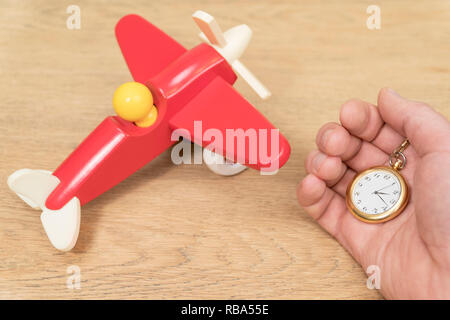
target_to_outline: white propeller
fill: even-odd
[[[203,11],[197,10],[192,16],[197,25],[201,29],[200,37],[206,42],[207,42],[223,56],[232,67],[234,71],[240,75],[262,99],[267,99],[272,94],[251,72],[243,63],[238,60],[245,50],[252,36],[252,31],[247,25],[243,24],[232,28],[223,33],[220,28],[214,17]]]

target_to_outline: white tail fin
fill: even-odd
[[[80,204],[79,199],[75,197],[70,200],[65,206],[58,210],[51,210],[45,207],[45,203],[47,198],[60,182],[58,178],[48,171],[41,170],[21,169],[9,176],[8,181],[8,186],[22,199],[33,208],[42,210],[41,219],[44,229],[52,245],[58,250],[67,251],[71,250],[75,245],[78,237],[80,224]]]
[[[223,56],[232,67],[250,86],[262,99],[267,99],[271,94],[269,90],[252,74],[248,68],[238,60],[247,47],[252,35],[251,29],[246,25],[240,25],[232,28],[223,33],[222,32],[218,24],[212,16],[202,11],[196,11],[192,17],[202,32],[200,35],[203,41],[207,42]]]

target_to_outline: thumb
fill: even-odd
[[[419,234],[436,262],[448,266],[450,262],[450,248],[448,244],[450,240],[450,222],[448,209],[450,205],[450,199],[447,195],[450,185],[450,173],[447,169],[450,164],[450,123],[441,115],[425,104],[405,99],[400,96],[391,89],[382,89],[379,94],[378,101],[379,110],[384,121],[402,135],[408,138],[416,151],[421,156],[428,155],[418,165],[414,178],[414,190],[412,194],[415,210]]]
[[[383,88],[380,92],[378,98],[378,105],[380,113],[384,121],[400,134],[409,139],[414,148],[420,156],[433,152],[440,151],[450,151],[450,123],[446,118],[427,105],[423,103],[408,100],[400,96],[393,90],[389,88]]]

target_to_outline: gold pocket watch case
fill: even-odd
[[[349,210],[356,218],[367,223],[380,223],[388,221],[399,215],[407,205],[409,197],[409,193],[407,183],[401,174],[396,170],[390,167],[384,166],[377,166],[363,171],[356,175],[347,188],[346,197],[346,203]]]

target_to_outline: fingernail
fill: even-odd
[[[314,158],[313,161],[313,166],[316,171],[318,171],[319,170],[321,165],[326,158],[326,155],[320,152],[318,152]]]
[[[388,92],[393,95],[399,98],[401,98],[401,97],[396,91],[391,88],[388,88]]]
[[[326,144],[330,135],[333,130],[334,129],[328,129],[322,134],[321,141],[322,147],[326,147]]]

